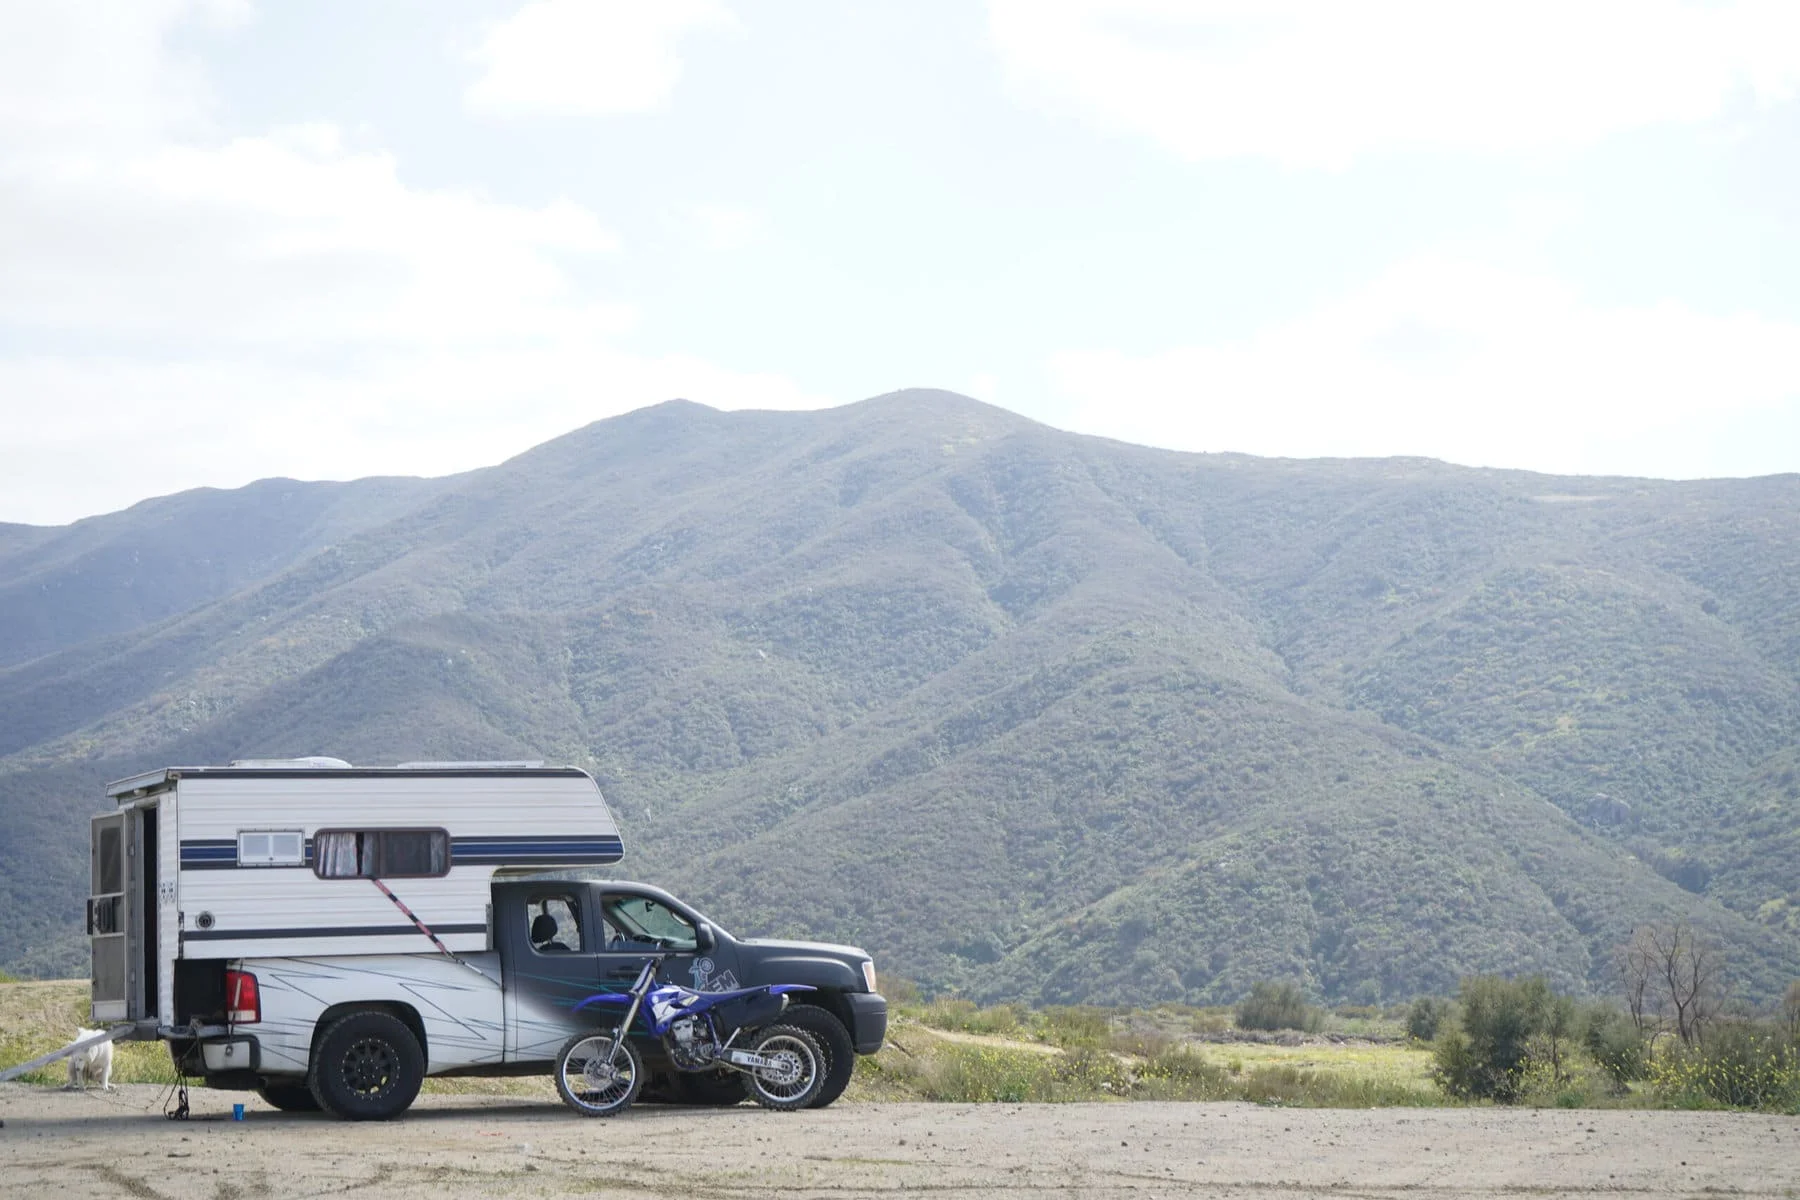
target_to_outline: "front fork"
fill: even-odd
[[[653,981],[656,964],[656,959],[645,963],[630,991],[632,999],[622,1020],[615,1030],[613,1043],[606,1064],[610,1067],[620,1052],[624,1040],[639,1011]]]

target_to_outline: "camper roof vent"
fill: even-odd
[[[306,756],[308,757],[273,759],[248,759],[232,760],[228,765],[232,768],[272,769],[350,769],[352,764],[342,759],[326,756]]]
[[[463,770],[486,769],[538,769],[545,765],[543,760],[488,760],[486,761],[412,761],[398,764],[397,769],[434,770],[458,769]]]

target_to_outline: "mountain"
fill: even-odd
[[[1330,999],[1387,1000],[1451,988],[1462,973],[1543,971],[1564,987],[1607,988],[1612,951],[1638,922],[1687,917],[1724,946],[1745,998],[1769,998],[1800,973],[1800,477],[1680,483],[1463,469],[1425,460],[1296,461],[1166,452],[1065,434],[949,393],[912,391],[814,413],[723,413],[679,400],[597,423],[494,467],[439,481],[279,482],[169,497],[61,529],[0,528],[0,968],[48,974],[80,970],[87,816],[101,807],[101,782],[158,765],[327,752],[359,762],[532,757],[587,766],[600,780],[626,834],[629,875],[670,885],[737,930],[863,943],[885,968],[980,997],[1052,1001],[1234,1000],[1259,978],[1294,978]]]

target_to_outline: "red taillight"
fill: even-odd
[[[256,1023],[261,1020],[259,991],[256,977],[252,974],[236,970],[226,970],[227,1021],[232,1024]]]

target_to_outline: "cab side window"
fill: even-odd
[[[687,919],[650,897],[609,893],[602,902],[610,937],[615,929],[624,936],[616,944],[609,939],[608,949],[632,950],[648,948],[692,953],[697,947],[696,929]]]
[[[580,952],[583,946],[579,904],[575,896],[562,893],[548,893],[532,897],[526,907],[530,943],[534,951],[545,954]]]

